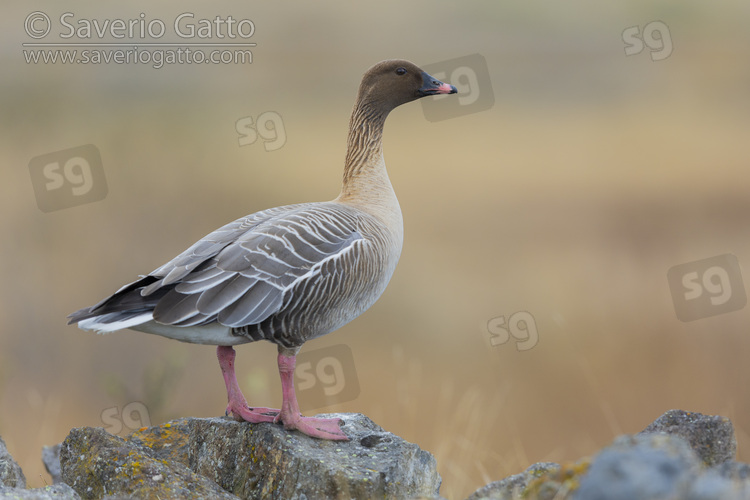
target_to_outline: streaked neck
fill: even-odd
[[[386,171],[383,159],[382,142],[384,124],[388,113],[366,103],[358,102],[352,113],[347,144],[347,149],[341,194],[337,197],[337,201],[364,202],[376,202],[384,197],[389,199],[395,196]]]

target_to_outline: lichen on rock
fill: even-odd
[[[524,472],[490,484],[476,491],[468,500],[723,500],[750,500],[750,465],[734,461],[736,442],[732,425],[728,418],[671,409],[638,434],[620,436],[594,456],[564,466],[548,463],[534,464]],[[540,471],[532,478],[530,471]]]
[[[5,486],[15,488],[26,488],[26,479],[21,468],[15,460],[10,454],[3,439],[0,436],[0,486]]]
[[[122,494],[140,497],[183,498],[189,493],[192,497],[285,499],[290,498],[324,499],[333,498],[392,498],[437,497],[441,481],[434,457],[417,446],[385,431],[361,414],[335,414],[344,421],[343,429],[351,439],[344,442],[315,439],[275,424],[251,424],[227,418],[187,418],[140,430],[123,439],[109,434],[99,428],[74,429],[63,444],[60,457],[64,482],[70,485],[84,498],[99,498],[105,494]]]

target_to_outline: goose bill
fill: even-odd
[[[443,94],[453,94],[458,92],[455,86],[442,82],[433,77],[426,72],[422,72],[423,83],[422,87],[418,91],[419,96],[425,96]]]

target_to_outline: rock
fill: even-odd
[[[467,498],[467,500],[516,500],[527,487],[530,482],[546,473],[556,471],[560,469],[560,465],[552,462],[544,462],[534,464],[521,473],[510,476],[502,480],[493,482],[479,489]]]
[[[21,468],[8,451],[5,443],[0,436],[0,487],[5,486],[13,488],[26,488],[26,480]]]
[[[26,480],[21,468],[9,453],[3,440],[0,437],[0,499],[39,500],[53,499],[60,500],[80,500],[80,498],[73,489],[64,484],[57,485],[34,489],[26,489]]]
[[[663,433],[677,435],[685,439],[706,465],[710,467],[734,459],[737,446],[732,422],[726,417],[706,415],[678,410],[669,410],[643,430],[640,434],[648,434]]]
[[[621,436],[610,446],[594,457],[588,470],[580,479],[580,486],[570,498],[574,500],[615,500],[636,498],[640,500],[747,500],[750,496],[750,465],[730,461],[711,467],[706,466],[706,457],[726,456],[721,444],[712,442],[700,434],[700,429],[726,443],[734,441],[734,434],[728,440],[724,432],[716,432],[716,424],[704,425],[692,425],[691,443],[679,433],[642,433],[632,436]],[[721,426],[725,426],[721,417],[699,416],[703,422],[719,422]]]
[[[124,440],[93,428],[74,429],[63,444],[61,452],[62,477],[84,498],[97,498],[105,493],[180,499],[186,495],[219,498],[304,498],[309,500],[332,498],[436,498],[441,482],[434,457],[417,446],[385,431],[361,414],[334,414],[344,421],[343,430],[351,438],[348,442],[318,440],[273,424],[251,424],[226,418],[185,418],[135,432]]]
[[[84,499],[98,499],[108,495],[144,498],[176,499],[181,498],[204,498],[231,499],[236,497],[227,493],[213,482],[192,472],[184,465],[177,462],[171,463],[154,458],[147,447],[141,447],[127,442],[120,437],[111,435],[101,428],[88,428],[74,428],[63,443],[60,452],[60,459],[63,481],[70,486]]]
[[[57,444],[53,446],[44,446],[42,450],[42,461],[47,471],[50,475],[53,481],[53,484],[57,484],[62,483],[60,463],[60,454],[61,444]]]
[[[747,500],[750,496],[750,485],[739,482],[728,480],[715,470],[710,470],[695,479],[689,487],[682,498],[686,500]]]
[[[61,447],[44,447],[43,460],[53,478],[59,463],[65,484],[34,490],[0,488],[0,498],[104,498],[110,500],[125,498],[259,498],[312,500],[330,498],[439,498],[440,479],[433,456],[383,429],[361,414],[334,414],[344,421],[343,430],[352,440],[345,442],[317,440],[274,424],[251,424],[226,418],[185,418],[134,432],[124,440],[99,428],[73,429]],[[731,421],[722,417],[670,410],[639,434],[621,436],[593,457],[567,465],[540,462],[517,474],[478,489],[468,500],[700,500],[750,500],[750,465],[734,461],[736,442]],[[24,476],[0,440],[0,471],[16,471],[15,478]]]
[[[558,466],[540,474],[537,478],[531,480],[525,490],[523,490],[523,497],[532,500],[556,500],[567,498],[565,495],[577,489],[581,476],[586,473],[589,466],[589,459],[584,459],[575,463]]]
[[[29,500],[80,500],[81,497],[69,486],[65,484],[57,484],[59,485],[47,486],[42,488],[30,489],[0,487],[0,499]]]
[[[738,480],[750,480],[750,464],[738,462],[731,460],[718,465],[715,469],[722,477]]]
[[[731,422],[724,417],[703,415],[671,409],[639,434],[621,436],[591,459],[583,459],[571,465],[543,463],[533,465],[524,472],[490,484],[476,491],[468,500],[492,499],[501,500],[627,500],[750,500],[750,465],[734,461],[736,442]]]
[[[618,437],[612,445],[601,452],[594,458],[587,472],[580,480],[580,486],[572,497],[577,500],[630,500],[634,499],[647,500],[682,498],[678,496],[674,496],[675,492],[685,492],[693,479],[700,471],[700,463],[696,455],[682,438],[671,435],[637,435]]]
[[[417,446],[385,431],[362,414],[335,414],[344,421],[343,429],[351,439],[346,442],[324,441],[284,430],[280,425],[268,424],[251,425],[224,418],[202,419],[183,419],[171,423],[186,439],[175,439],[176,430],[171,435],[159,427],[132,434],[132,441],[151,443],[157,453],[169,453],[172,459],[186,461],[192,470],[213,480],[227,490],[243,498],[290,498],[301,495],[309,499],[334,497],[369,498],[376,496],[398,498],[437,495],[441,481],[434,457]],[[170,445],[166,448],[160,445],[164,442]]]

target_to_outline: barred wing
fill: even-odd
[[[357,215],[350,209],[337,204],[319,203],[284,207],[254,214],[252,220],[247,219],[227,225],[202,239],[180,255],[150,274],[160,278],[142,289],[141,295],[160,294],[159,290],[170,289],[156,302],[152,318],[159,323],[180,326],[204,325],[216,321],[226,326],[237,327],[259,323],[281,310],[291,298],[289,292],[297,285],[307,280],[314,280],[325,263],[338,260],[342,255],[352,252],[366,242],[357,228]]]

